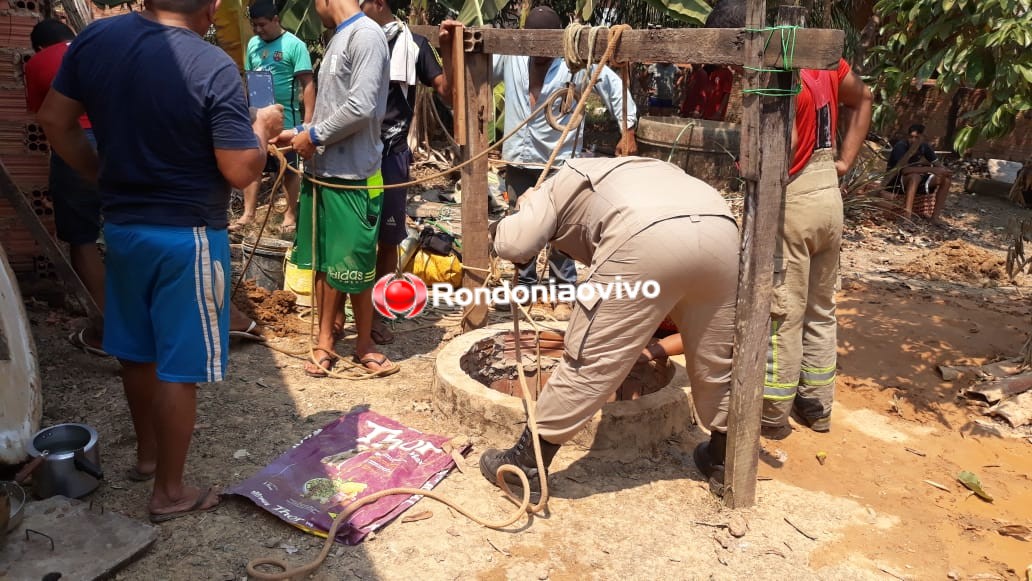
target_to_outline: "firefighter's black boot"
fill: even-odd
[[[508,464],[516,466],[527,475],[531,490],[531,502],[536,503],[540,500],[541,490],[541,476],[538,472],[530,428],[525,428],[520,438],[512,448],[506,450],[488,449],[480,457],[479,464],[482,475],[490,482],[497,486],[497,471],[499,467]],[[540,445],[543,463],[546,470],[544,477],[547,477],[547,469],[561,445],[549,443],[539,436]],[[522,495],[522,485],[517,475],[505,472],[504,478],[510,489],[517,497]]]
[[[710,482],[711,490],[722,496],[724,484],[725,461],[727,442],[727,434],[714,431],[711,435],[710,440],[699,444],[693,452],[693,459],[697,467]]]

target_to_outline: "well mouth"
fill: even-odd
[[[473,330],[453,338],[437,353],[432,394],[434,408],[445,416],[458,420],[469,432],[481,436],[492,446],[508,446],[527,420],[528,410],[520,392],[516,369],[514,335],[511,323],[500,323],[486,328]],[[635,458],[654,453],[669,445],[669,439],[690,429],[694,422],[687,371],[680,357],[674,357],[660,363],[636,364],[625,382],[565,445],[604,453],[617,457]],[[521,333],[521,351],[529,388],[536,389],[539,378],[546,380],[562,360],[565,323],[555,322],[540,334],[542,359],[538,366],[532,331]]]
[[[484,386],[507,396],[522,397],[516,362],[515,334],[508,330],[479,340],[459,359],[460,368],[472,378]],[[539,360],[533,331],[521,332],[520,348],[527,385],[535,394],[536,399],[539,384],[547,390],[547,381],[559,364],[563,355],[564,331],[543,331],[539,338],[540,356]],[[664,360],[636,363],[621,386],[610,397],[607,402],[632,401],[656,392],[668,385],[676,372],[669,360]]]

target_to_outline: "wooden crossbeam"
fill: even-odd
[[[767,68],[784,66],[781,31],[752,33],[744,29],[689,29],[633,30],[624,32],[613,60],[639,62],[670,62],[682,64],[712,64],[761,66]],[[467,42],[467,51],[496,54],[564,57],[562,30],[524,30],[481,28],[467,29],[480,37],[479,43]],[[843,52],[844,34],[842,30],[822,29],[799,29],[795,31],[794,49],[790,55],[792,68],[835,69]],[[426,36],[434,46],[438,46],[438,26],[411,26],[413,31]],[[608,31],[601,31],[596,38],[594,54],[596,59],[602,55],[608,42]],[[588,35],[584,33],[578,46],[578,54],[584,60],[588,55]],[[759,65],[747,52],[747,46],[752,46],[763,55]]]

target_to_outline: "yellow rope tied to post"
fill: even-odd
[[[539,373],[537,379],[537,389],[532,396],[528,387],[520,350],[519,315],[526,317],[533,327],[537,358],[540,359],[540,328],[526,309],[514,301],[510,301],[514,322],[517,371],[528,416],[527,425],[531,432],[537,467],[540,475],[541,495],[538,504],[530,505],[530,483],[525,473],[514,465],[501,465],[496,475],[498,485],[508,498],[520,505],[508,518],[498,521],[490,521],[479,518],[450,499],[434,491],[417,488],[398,488],[386,489],[354,501],[333,520],[320,554],[310,563],[291,569],[282,560],[270,558],[252,560],[246,565],[249,577],[265,581],[279,581],[307,575],[316,570],[328,556],[339,527],[360,508],[387,496],[400,494],[427,497],[453,508],[471,520],[487,528],[502,529],[514,523],[525,513],[538,513],[546,507],[549,497],[546,473],[541,453],[537,429],[534,403],[541,387]],[[570,129],[578,123],[591,90],[597,81],[600,73],[615,51],[622,33],[632,27],[625,25],[617,25],[611,29],[607,48],[579,100],[570,121],[563,128],[563,133],[543,171],[536,187],[540,186],[553,164]],[[404,187],[445,175],[482,157],[512,135],[561,95],[557,92],[528,116],[526,120],[486,151],[441,174],[393,187]],[[523,490],[521,497],[515,496],[504,481],[505,473],[512,473],[520,480]],[[256,568],[263,565],[279,568],[281,572],[268,574]],[[369,189],[373,186],[342,186],[333,184],[328,186],[339,189]],[[278,149],[269,148],[281,160],[284,155]],[[318,180],[303,176],[314,184],[323,185]],[[313,274],[315,263],[315,247],[313,239]]]

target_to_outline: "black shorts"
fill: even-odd
[[[391,188],[390,184],[401,184],[410,180],[410,166],[412,162],[412,154],[410,149],[406,147],[402,150],[389,153],[383,159],[381,169],[384,186],[383,202],[381,213],[379,236],[379,243],[387,245],[398,245],[407,237],[406,222],[407,188]]]
[[[58,239],[74,246],[96,243],[99,237],[101,226],[101,203],[97,185],[87,181],[52,151],[50,158],[49,181],[48,190],[54,209],[56,232]],[[95,149],[96,144],[92,131],[85,130],[88,139]]]

